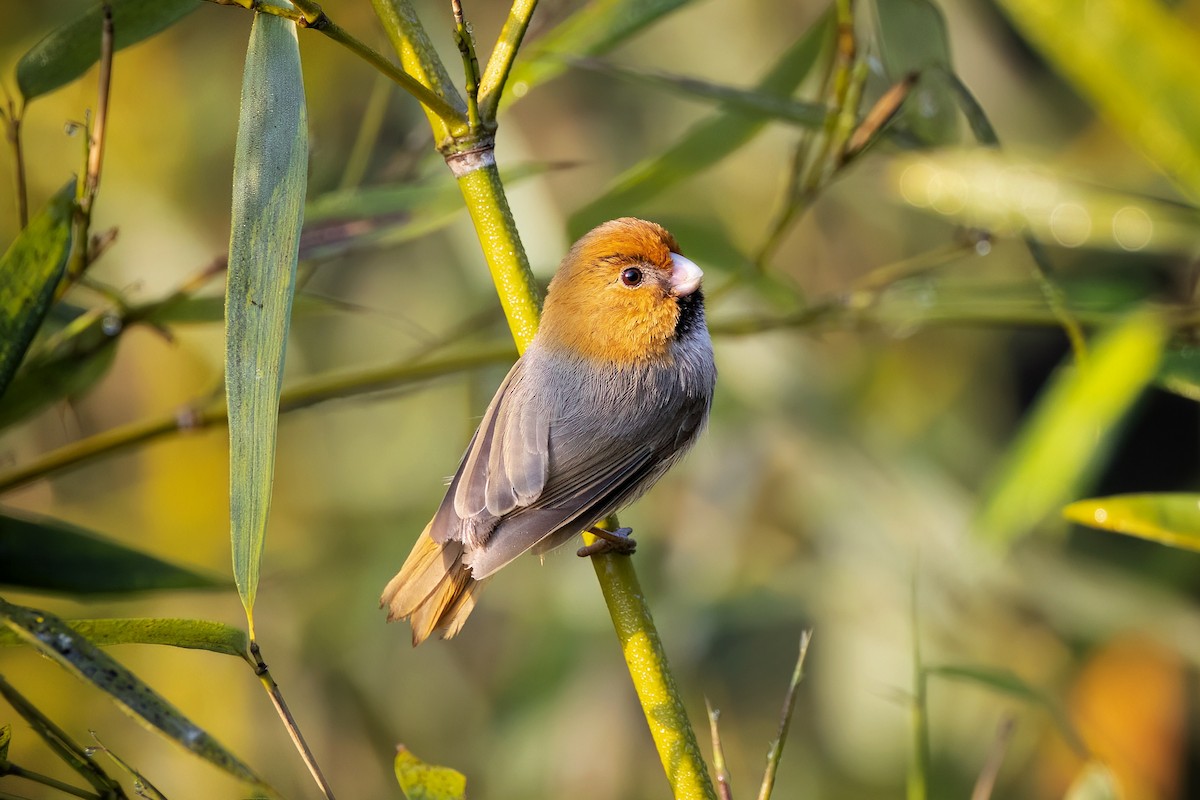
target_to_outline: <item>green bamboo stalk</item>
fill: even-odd
[[[677,800],[718,800],[673,676],[630,557],[607,554],[591,558],[637,694],[670,785]],[[447,161],[458,180],[518,349],[523,352],[532,340],[540,318],[539,295],[503,189],[489,142],[480,148],[448,156]]]
[[[478,101],[480,118],[486,124],[495,122],[500,99],[516,55],[524,36],[538,0],[514,0],[508,17],[501,31],[481,78]]]

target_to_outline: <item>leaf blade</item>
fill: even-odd
[[[223,586],[223,582],[167,562],[99,536],[93,532],[48,517],[0,511],[0,584],[29,590],[87,596],[121,594],[174,589],[209,589]]]
[[[423,762],[404,746],[399,745],[394,762],[394,768],[397,779],[407,800],[463,800],[466,796],[466,779],[463,774],[451,768],[432,765]]]
[[[4,394],[47,312],[66,265],[71,243],[71,224],[75,183],[74,179],[63,186],[17,237],[0,260],[0,395]]]
[[[98,2],[80,16],[49,33],[21,57],[16,68],[17,84],[26,102],[55,90],[79,77],[98,61],[100,54],[102,7]],[[201,6],[200,0],[110,0],[113,15],[114,49],[121,49],[153,36]]]
[[[226,304],[226,383],[230,433],[231,535],[235,580],[253,632],[253,608],[270,505],[282,371],[293,296],[307,177],[307,124],[296,25],[273,15],[256,14],[246,58],[234,168],[232,220]]]
[[[202,650],[245,658],[249,647],[249,641],[245,631],[219,622],[193,619],[146,618],[123,618],[119,619],[80,619],[65,621],[70,628],[96,645],[101,647],[122,644],[150,644]],[[26,640],[11,630],[0,629],[0,647],[27,644]]]
[[[1178,548],[1200,552],[1200,494],[1176,493],[1144,493],[1085,499],[1069,504],[1063,510],[1063,517],[1076,523],[1101,530],[1133,536]]]
[[[19,636],[38,650],[84,680],[110,695],[119,707],[152,730],[163,735],[242,781],[260,787],[267,788],[265,783],[247,766],[120,663],[55,616],[38,610],[12,604],[0,599],[0,619]]]

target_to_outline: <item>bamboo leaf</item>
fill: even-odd
[[[10,724],[6,724],[0,727],[0,761],[7,760],[9,748],[11,741],[12,728]]]
[[[1153,0],[1062,0],[1056,3],[1039,0],[1001,0],[999,4],[1031,43],[1119,130],[1165,173],[1174,179],[1194,199],[1200,199],[1200,103],[1196,103],[1196,87],[1200,85],[1200,61],[1194,56],[1200,49],[1200,36],[1193,25],[1186,24],[1169,5]]]
[[[107,646],[121,644],[150,644],[202,650],[245,658],[250,643],[244,630],[218,622],[192,619],[147,618],[128,618],[123,619],[83,619],[66,621],[71,629],[97,646]],[[29,642],[12,630],[0,629],[0,646],[24,645]]]
[[[1095,498],[1074,502],[1062,509],[1064,517],[1077,523],[1102,530],[1129,535],[1192,551],[1200,551],[1200,494],[1147,493]]]
[[[222,582],[175,565],[101,537],[90,531],[47,517],[3,512],[0,516],[0,584],[23,589],[74,595],[123,594],[156,590],[214,588],[224,586]]]
[[[278,411],[286,340],[290,320],[307,175],[307,120],[295,24],[272,15],[256,14],[246,58],[234,167],[232,223],[226,303],[226,383],[229,414],[231,474],[231,532],[235,579],[253,631],[253,610],[272,488]]]
[[[102,6],[98,1],[80,16],[52,31],[21,57],[16,68],[17,84],[26,102],[52,91],[78,78],[98,61],[100,55]],[[114,47],[120,49],[148,38],[170,26],[200,6],[200,0],[110,0],[113,15]]]
[[[772,94],[722,85],[684,76],[659,71],[629,68],[620,64],[593,59],[580,59],[572,62],[574,67],[617,77],[654,88],[671,92],[687,98],[718,103],[727,110],[751,116],[759,116],[808,129],[820,128],[825,122],[828,110],[820,103],[798,101]]]
[[[1079,734],[1058,702],[1045,691],[1032,685],[1011,671],[987,666],[969,665],[940,665],[926,668],[927,675],[973,683],[998,693],[1007,695],[1042,708],[1049,714],[1067,742],[1078,754],[1086,755],[1087,748]]]
[[[1125,796],[1116,777],[1106,765],[1098,761],[1092,761],[1085,765],[1070,786],[1063,800],[1122,800]]]
[[[569,66],[566,58],[601,55],[660,19],[687,4],[691,0],[598,0],[584,6],[543,36],[521,49],[507,83],[511,90],[505,96],[516,98],[524,95],[532,87],[558,76]]]
[[[721,113],[697,123],[664,153],[641,162],[619,175],[600,197],[572,215],[568,226],[572,236],[577,237],[601,221],[626,214],[633,208],[668,188],[708,168],[753,138],[767,123],[765,116]],[[832,32],[832,15],[826,13],[783,55],[753,89],[754,93],[782,98],[787,98],[813,69]]]
[[[1062,367],[1051,380],[1000,467],[975,524],[980,535],[1005,544],[1026,533],[1054,509],[1062,506],[1103,463],[1118,425],[1156,373],[1167,334],[1161,321],[1149,313],[1136,313],[1098,340],[1088,360],[1079,366]]]
[[[75,184],[73,179],[59,190],[40,213],[32,219],[0,260],[0,395],[3,395],[45,316],[65,267],[70,248],[70,232]]]
[[[463,800],[466,796],[466,777],[459,772],[450,768],[431,765],[424,763],[401,744],[397,749],[394,766],[397,779],[407,800]]]
[[[914,71],[920,75],[900,113],[906,128],[925,144],[947,144],[958,141],[958,122],[954,91],[946,77],[953,74],[949,41],[944,18],[939,8],[929,0],[875,0],[879,45],[887,76],[896,82]]]
[[[212,763],[240,780],[264,788],[268,788],[249,768],[222,746],[207,732],[192,722],[129,670],[52,614],[0,601],[0,619],[22,639],[78,676],[110,695],[118,706],[151,729],[178,743],[187,750]]]

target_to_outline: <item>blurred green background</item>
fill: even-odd
[[[928,678],[932,798],[967,797],[1007,718],[1015,721],[995,797],[1062,798],[1084,764],[1044,704],[1014,695],[1036,688],[1113,771],[1129,800],[1197,797],[1196,666],[1200,653],[1196,554],[1070,526],[1052,511],[996,544],[971,532],[1038,395],[1070,353],[1018,235],[930,258],[963,238],[955,208],[939,217],[912,206],[901,191],[912,139],[887,140],[841,171],[783,237],[760,274],[752,264],[780,207],[800,129],[775,122],[719,162],[622,211],[663,222],[705,271],[720,379],[711,429],[688,459],[621,518],[637,532],[639,573],[702,742],[705,697],[718,709],[736,797],[753,794],[803,628],[816,631],[775,797],[870,798],[902,794],[912,741],[914,595],[924,665],[968,665],[1018,677],[1007,693],[981,679]],[[377,598],[431,513],[505,367],[500,365],[398,391],[339,399],[284,416],[256,627],[273,672],[340,797],[400,797],[390,767],[396,742],[466,773],[472,798],[657,798],[668,792],[590,567],[568,551],[515,562],[490,585],[461,637],[411,650],[405,625],[385,626]],[[161,298],[226,252],[234,139],[249,13],[205,3],[178,26],[116,57],[108,145],[94,229],[119,228],[118,239],[89,273],[136,301]],[[465,353],[509,340],[474,233],[462,212],[428,235],[409,228],[301,266],[307,303],[292,322],[285,383],[408,359],[448,337]],[[497,156],[502,166],[548,165],[510,183],[510,199],[537,277],[546,282],[571,240],[570,220],[630,166],[661,152],[720,107],[594,71],[572,69],[530,91],[502,117]],[[949,0],[943,5],[954,69],[985,110],[1009,155],[1051,173],[1043,191],[1116,192],[1182,203],[1183,194],[1060,76],[989,1]],[[5,492],[5,508],[46,513],[211,575],[229,575],[227,433],[219,427],[174,435]],[[95,388],[0,434],[0,474],[103,430],[206,403],[222,386],[222,326],[216,321],[124,332],[111,368]],[[751,87],[825,10],[819,3],[712,0],[687,4],[604,56],[622,67],[665,70],[718,84]],[[243,663],[210,653],[125,645],[112,652],[289,797],[317,796],[270,704]],[[91,730],[171,797],[239,797],[247,791],[217,770],[141,729],[97,692],[25,648],[0,649],[0,672],[80,741]],[[1106,323],[1147,302],[1187,309],[1193,294],[1196,218],[1190,206],[1171,207],[1182,233],[1162,247],[1071,246],[1049,222],[1048,257],[1069,304]],[[1063,501],[1118,492],[1196,490],[1200,428],[1194,402],[1151,387]],[[310,201],[339,187],[377,82],[372,70],[323,37],[300,31],[312,141]],[[95,104],[95,73],[31,104],[23,123],[32,207],[39,207],[79,165],[80,140],[64,129]],[[416,102],[388,87],[384,120],[371,149],[364,184],[399,183],[442,173]],[[245,623],[231,589],[86,601],[7,591],[6,598],[70,617],[181,616]],[[860,46],[868,56],[867,106],[903,74],[884,74],[888,46],[905,71],[938,59],[930,28],[889,29],[863,3]],[[11,4],[0,27],[0,69],[11,92],[11,65],[44,34],[87,6],[74,0]],[[940,82],[921,79],[904,113],[950,120],[940,142],[970,141]],[[368,2],[329,0],[329,16],[383,50],[387,46]],[[12,758],[46,773],[63,769],[12,713]],[[18,234],[11,157],[0,158],[0,243]],[[421,2],[422,18],[456,76],[448,7]],[[503,21],[503,3],[468,3],[466,11],[485,52]],[[832,315],[735,336],[728,329],[827,302]],[[916,257],[930,266],[864,295],[865,276]],[[529,36],[536,37],[578,8],[575,2],[544,0]],[[1193,37],[1200,4],[1185,0],[1170,11]],[[50,797],[12,778],[0,778],[0,792]],[[816,97],[820,81],[808,80],[799,96]],[[1171,344],[1184,353],[1187,328]]]

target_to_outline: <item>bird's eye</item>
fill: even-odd
[[[624,270],[621,274],[621,280],[624,285],[632,287],[638,286],[643,280],[643,274],[641,270],[635,267],[631,267]]]

